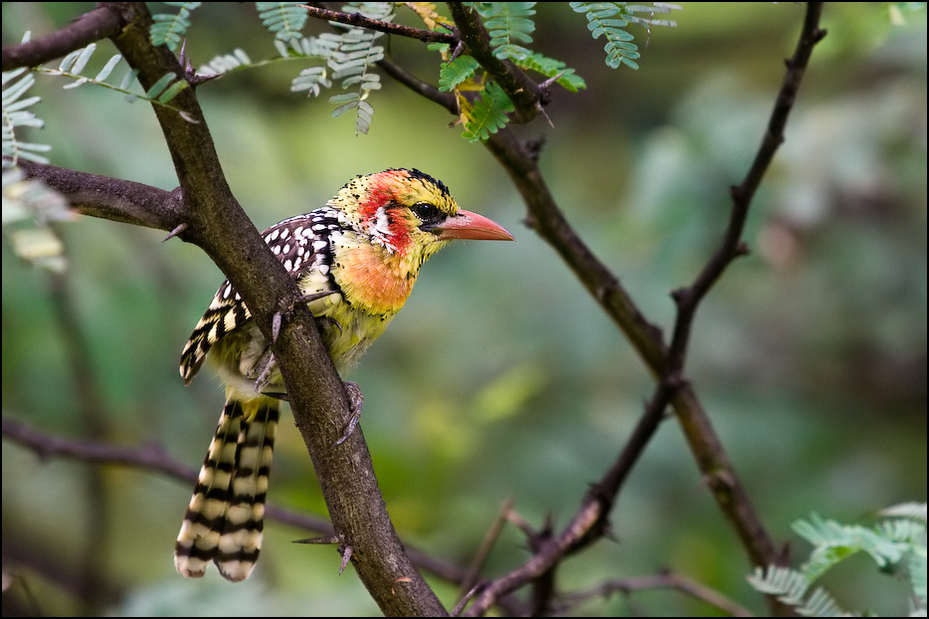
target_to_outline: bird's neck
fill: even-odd
[[[424,258],[396,252],[385,247],[368,243],[361,243],[339,259],[340,267],[334,275],[347,300],[355,307],[373,314],[394,314],[400,310],[411,292]]]

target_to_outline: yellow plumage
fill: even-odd
[[[459,208],[444,184],[417,170],[395,169],[351,179],[325,207],[278,223],[261,235],[296,281],[318,323],[324,341],[339,372],[353,365],[403,306],[425,261],[452,239],[512,240],[512,236],[495,222]],[[214,560],[223,576],[235,582],[249,577],[261,546],[264,507],[275,432],[281,400],[277,399],[287,391],[266,341],[238,294],[227,280],[219,289],[182,352],[180,373],[188,384],[207,358],[226,384],[226,402],[176,542],[175,562],[178,572],[187,577],[202,576],[209,561]]]

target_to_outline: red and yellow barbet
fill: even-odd
[[[489,219],[459,208],[444,184],[418,170],[392,169],[352,179],[323,208],[282,221],[263,232],[263,238],[298,284],[316,320],[335,366],[340,373],[354,364],[406,302],[424,261],[453,239],[513,240],[507,231]],[[175,563],[179,573],[187,577],[202,577],[210,560],[214,561],[222,575],[233,582],[246,579],[253,569],[261,546],[264,509],[275,432],[282,396],[287,392],[269,346],[239,295],[227,280],[222,284],[182,352],[180,374],[188,384],[207,358],[226,384],[226,402],[176,542]]]

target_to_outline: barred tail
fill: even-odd
[[[244,401],[232,397],[228,398],[188,507],[175,547],[175,563],[177,571],[185,577],[202,577],[209,560],[215,562],[222,576],[231,581],[241,581],[248,577],[254,567],[261,546],[264,510],[275,431],[279,417],[279,400],[260,396],[255,399]]]

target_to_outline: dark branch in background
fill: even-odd
[[[61,342],[65,351],[75,397],[73,401],[82,434],[92,439],[101,440],[107,435],[109,414],[92,358],[91,349],[87,334],[76,307],[73,278],[67,273],[49,271],[47,275],[51,302],[54,309]],[[109,532],[112,526],[112,496],[107,492],[102,471],[96,468],[88,468],[80,476],[80,481],[85,487],[84,493],[88,498],[88,511],[81,536],[83,568],[80,578],[81,588],[79,597],[90,615],[98,615],[107,602],[97,580],[104,573],[110,542]]]
[[[160,472],[189,484],[197,481],[197,471],[172,459],[159,447],[152,445],[140,448],[119,447],[107,442],[79,440],[52,435],[36,430],[19,421],[3,417],[2,422],[3,436],[33,451],[43,460],[53,457],[66,457],[93,464],[110,464],[135,467]]]
[[[41,38],[23,44],[4,46],[2,50],[2,71],[6,72],[17,67],[33,67],[64,56],[93,42],[115,36],[124,23],[118,12],[107,6],[100,6],[78,18],[60,30]]]
[[[584,592],[569,594],[564,596],[556,610],[560,615],[569,612],[573,607],[596,597],[607,597],[615,593],[627,594],[636,591],[664,588],[675,589],[702,601],[733,616],[748,617],[754,616],[744,608],[717,592],[683,575],[672,572],[667,572],[649,576],[622,579],[609,582]]]
[[[197,470],[170,457],[159,445],[149,445],[138,447],[121,447],[108,442],[66,438],[39,431],[17,420],[2,417],[2,433],[4,438],[34,452],[40,459],[45,460],[55,457],[68,458],[94,465],[111,465],[137,468],[144,472],[159,472],[188,486],[197,482]],[[268,503],[265,516],[268,520],[331,537],[335,532],[329,521],[297,513]],[[436,559],[418,550],[412,549],[408,553],[419,566],[450,582],[458,584],[466,580],[466,572],[458,567]]]

